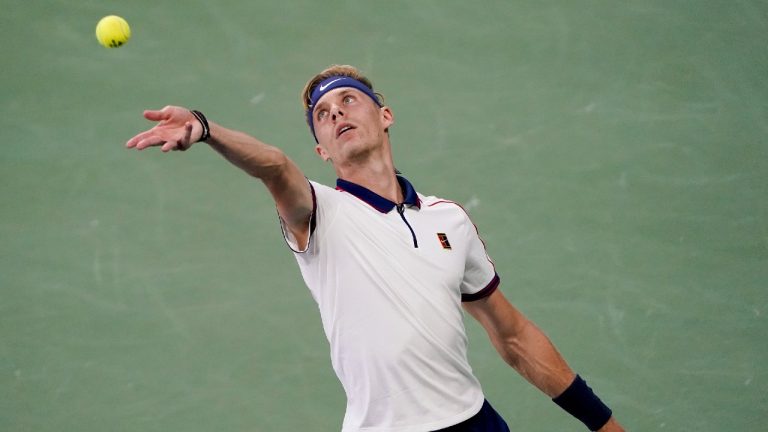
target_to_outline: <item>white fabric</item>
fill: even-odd
[[[319,308],[325,333],[329,342],[333,367],[345,390],[348,400],[342,431],[377,431],[402,432],[434,430],[450,426],[467,419],[479,411],[484,401],[482,390],[467,361],[467,341],[462,317],[461,294],[477,293],[495,280],[495,270],[475,227],[464,210],[455,203],[419,194],[421,207],[405,207],[404,216],[415,232],[419,248],[414,247],[412,234],[396,209],[384,214],[350,193],[311,182],[316,199],[315,228],[305,251],[299,251],[294,238],[283,228],[286,240],[294,251],[304,279]],[[438,233],[444,233],[450,245],[450,250],[441,245]]]

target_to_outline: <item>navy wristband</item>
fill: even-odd
[[[578,374],[572,384],[560,395],[552,399],[559,406],[586,425],[592,431],[597,431],[608,422],[612,415],[612,411],[596,396],[592,390]]]

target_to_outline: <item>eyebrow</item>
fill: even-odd
[[[346,87],[341,91],[337,93],[337,96],[341,96],[342,97],[355,92],[356,91],[361,93],[363,93],[358,90],[354,88],[350,87]],[[319,109],[327,105],[327,100],[323,101],[322,101],[316,105],[313,109],[313,114],[319,111]]]

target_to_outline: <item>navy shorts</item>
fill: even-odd
[[[500,415],[492,407],[486,399],[480,411],[472,417],[458,424],[434,432],[509,432],[509,427]]]

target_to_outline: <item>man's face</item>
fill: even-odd
[[[343,87],[329,91],[319,100],[313,112],[314,130],[318,143],[316,150],[323,160],[332,160],[335,164],[353,160],[357,156],[363,155],[382,143],[386,135],[386,130],[393,122],[391,111],[386,107],[379,107],[369,96],[354,88]]]

